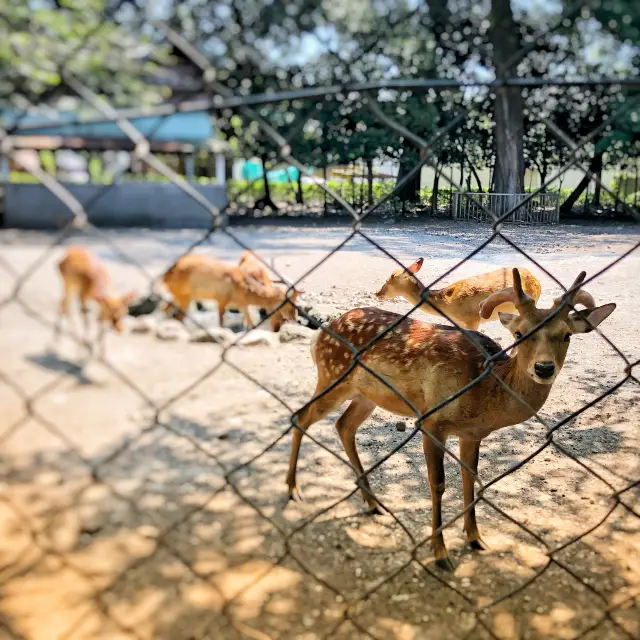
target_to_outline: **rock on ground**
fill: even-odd
[[[144,315],[140,317],[135,317],[130,320],[129,324],[131,332],[140,334],[152,332],[157,329],[158,318],[150,315]]]
[[[278,339],[277,334],[271,332],[258,329],[254,329],[241,337],[238,341],[238,345],[243,346],[255,346],[260,345],[269,346],[273,346]]]
[[[278,332],[280,343],[296,342],[309,343],[315,334],[315,330],[309,327],[297,324],[287,323],[280,328],[279,334]]]
[[[332,305],[322,304],[314,304],[307,307],[303,307],[304,312],[310,317],[308,319],[300,313],[300,324],[304,326],[308,326],[313,329],[316,329],[332,320],[341,316],[345,312]]]
[[[181,322],[176,320],[167,319],[157,325],[155,334],[158,339],[169,341],[186,339],[188,335],[187,330]]]
[[[133,302],[129,307],[128,314],[133,317],[145,316],[153,313],[158,307],[161,301],[161,299],[156,295],[152,295],[140,298]]]
[[[190,342],[207,343],[217,343],[226,346],[234,341],[236,334],[231,330],[227,328],[213,327],[209,327],[205,329],[200,329],[193,332],[190,337]]]

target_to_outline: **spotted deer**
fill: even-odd
[[[597,307],[589,294],[579,288],[585,277],[584,271],[579,275],[566,296],[556,299],[551,308],[538,308],[534,299],[524,292],[519,269],[513,269],[513,286],[492,294],[483,301],[479,314],[487,320],[501,304],[512,303],[515,313],[499,313],[499,320],[519,343],[511,356],[506,355],[498,344],[482,333],[426,323],[376,308],[364,308],[351,310],[329,324],[329,330],[358,349],[374,341],[360,356],[360,361],[378,375],[380,379],[360,365],[351,368],[353,352],[326,332],[321,332],[311,350],[317,370],[317,384],[313,401],[296,414],[287,482],[290,498],[301,499],[296,479],[296,466],[302,437],[308,428],[347,401],[349,405],[336,423],[336,429],[347,456],[359,478],[364,499],[372,511],[379,508],[356,449],[356,431],[377,406],[401,416],[423,416],[477,378],[475,385],[422,420],[422,436],[432,502],[432,544],[437,566],[452,569],[442,532],[441,503],[445,482],[442,447],[449,436],[459,436],[462,480],[465,510],[464,527],[471,548],[483,549],[474,509],[474,479],[477,474],[480,441],[494,431],[531,418],[543,406],[564,363],[572,335],[589,332],[607,318],[617,306],[612,303]],[[485,369],[486,355],[472,343],[472,339],[494,358],[493,373],[478,379]],[[568,305],[583,304],[586,308],[571,312]],[[381,336],[394,323],[393,328]]]
[[[98,322],[111,326],[118,332],[122,332],[122,318],[128,314],[128,306],[135,298],[135,292],[119,296],[114,294],[110,277],[104,265],[92,252],[82,247],[70,247],[58,263],[58,268],[62,277],[64,290],[54,331],[54,339],[57,339],[61,328],[62,318],[69,316],[69,305],[74,296],[79,299],[86,339],[89,332],[89,303],[93,301],[97,303],[99,310]],[[104,356],[104,333],[100,332],[100,346],[101,352]]]
[[[391,299],[397,297],[402,297],[414,306],[420,304],[419,309],[426,313],[443,317],[441,311],[460,327],[476,331],[481,323],[497,320],[499,312],[514,312],[516,307],[510,302],[505,302],[487,318],[481,317],[479,310],[481,302],[493,293],[513,285],[511,270],[504,268],[463,279],[441,289],[429,289],[428,299],[437,309],[423,299],[426,288],[414,275],[419,272],[423,264],[423,258],[419,258],[406,269],[399,269],[393,272],[376,294],[379,299]],[[541,285],[534,275],[525,268],[519,268],[524,291],[537,302],[541,293]]]
[[[295,289],[289,294],[287,290],[272,284],[266,285],[259,282],[241,268],[207,256],[189,254],[178,259],[174,266],[165,273],[163,281],[173,298],[173,304],[180,309],[177,317],[182,320],[187,312],[191,302],[197,300],[215,300],[218,305],[219,320],[222,327],[225,310],[230,307],[242,310],[247,328],[253,328],[253,322],[248,309],[250,305],[258,306],[271,313],[288,298],[290,300],[269,318],[272,331],[278,331],[283,323],[288,320],[296,321],[296,310],[293,304],[298,298],[301,292]]]

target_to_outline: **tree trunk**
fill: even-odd
[[[323,194],[324,198],[323,205],[323,215],[326,216],[327,212],[327,194],[326,190],[323,189]],[[327,167],[323,165],[323,178],[325,186],[329,186],[327,184]]]
[[[403,203],[406,202],[419,202],[420,180],[420,171],[418,171],[416,175],[397,193],[397,197],[399,197]],[[416,161],[406,160],[403,162],[401,159],[399,172],[396,185],[408,174],[415,165]]]
[[[264,191],[264,195],[260,203],[262,208],[269,206],[275,213],[279,210],[273,201],[271,195],[269,181],[267,175],[267,159],[265,156],[261,156],[261,161],[263,172]]]
[[[469,163],[472,174],[474,177],[476,181],[478,192],[482,193],[483,189],[482,184],[476,169],[474,165],[471,162]]]
[[[436,165],[436,170],[433,183],[432,192],[431,204],[432,214],[436,214],[438,210],[439,185],[440,174],[438,173],[439,165]]]
[[[353,208],[355,205],[355,179],[354,181],[355,175],[355,163],[351,163],[351,204]]]
[[[619,180],[617,186],[615,202],[615,210],[617,214],[618,209],[618,205],[621,199],[621,195],[623,184],[621,180]],[[623,206],[623,211],[625,211],[625,209]]]
[[[297,182],[296,203],[302,205],[304,204],[304,199],[302,181],[302,173],[300,170],[298,173]]]
[[[588,186],[590,182],[590,178],[585,175],[578,185],[565,201],[562,204],[560,208],[560,213],[563,215],[570,213],[577,201]],[[591,161],[589,167],[591,172],[595,172],[602,168],[602,160],[603,152],[599,152]]]
[[[373,193],[373,181],[374,177],[373,172],[373,160],[369,158],[366,162],[367,172],[367,183],[368,187],[367,194],[367,202],[369,206],[373,205],[374,200]]]
[[[523,115],[523,102],[520,88],[504,86],[495,89],[494,115],[496,124],[495,133],[495,149],[496,157],[494,173],[495,191],[499,193],[515,194],[524,192],[524,173],[523,136],[524,132]],[[517,64],[513,63],[505,67],[502,62],[511,60],[520,49],[519,29],[514,20],[509,0],[492,0],[490,19],[491,24],[490,36],[493,47],[493,58],[497,71],[497,78],[503,79],[518,75],[516,70]],[[508,200],[505,206],[510,207],[515,203]]]
[[[546,181],[548,172],[548,168],[546,163],[545,163],[539,168],[540,180],[540,186],[542,187]]]
[[[595,189],[593,203],[596,206],[600,206],[601,202],[601,187],[599,183],[594,183],[594,187]],[[599,164],[594,171],[595,174],[600,181],[602,180],[602,157],[600,155]]]

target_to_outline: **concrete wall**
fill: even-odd
[[[117,227],[182,228],[209,228],[211,220],[210,214],[198,203],[173,184],[142,182],[132,182],[112,185],[80,184],[66,184],[65,186],[87,209],[89,220],[97,226]],[[59,228],[71,219],[71,214],[65,205],[41,184],[4,183],[4,227],[39,229],[50,229]],[[212,205],[222,208],[226,205],[226,189],[222,186],[192,184]]]

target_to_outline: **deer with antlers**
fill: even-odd
[[[401,268],[393,272],[375,295],[380,299],[392,299],[400,296],[414,306],[420,304],[419,309],[426,313],[439,316],[445,315],[462,328],[477,330],[481,323],[497,320],[499,312],[515,312],[513,303],[506,301],[487,318],[483,318],[479,311],[481,302],[495,292],[513,286],[511,269],[503,268],[460,280],[444,288],[428,290],[414,275],[420,271],[424,261],[422,257],[405,269]],[[519,268],[523,289],[536,303],[541,293],[541,285],[535,276],[525,268]]]
[[[253,323],[248,307],[252,305],[263,308],[269,313],[276,311],[270,318],[270,324],[273,331],[277,332],[286,320],[296,321],[296,309],[293,303],[297,300],[301,292],[293,287],[290,294],[288,290],[272,284],[264,284],[255,279],[244,269],[207,256],[188,254],[180,258],[164,275],[163,282],[173,297],[173,304],[180,310],[177,317],[182,320],[192,301],[208,299],[214,300],[218,303],[219,322],[222,327],[224,312],[229,307],[239,309],[243,312],[247,328],[253,328]]]
[[[109,275],[103,263],[91,252],[83,247],[70,247],[58,263],[58,268],[62,277],[64,292],[59,307],[59,311],[54,330],[54,340],[57,340],[61,328],[62,318],[69,316],[69,304],[74,297],[79,298],[85,335],[89,334],[89,303],[93,301],[97,303],[99,310],[98,321],[104,325],[112,326],[118,332],[122,332],[122,318],[127,315],[130,303],[134,300],[136,293],[132,292],[121,296],[115,295]],[[104,333],[100,332],[100,352],[104,357]]]
[[[364,499],[372,510],[378,510],[379,506],[367,479],[356,448],[356,431],[377,406],[401,416],[419,416],[432,501],[432,545],[438,567],[452,569],[442,532],[441,501],[445,490],[444,445],[449,436],[459,436],[464,505],[464,530],[472,548],[483,549],[473,504],[480,442],[493,431],[519,423],[533,416],[545,403],[552,385],[563,366],[572,334],[589,333],[608,317],[617,306],[612,303],[596,307],[592,296],[579,288],[587,274],[580,274],[566,295],[555,300],[551,308],[538,308],[534,299],[524,291],[519,269],[512,269],[513,286],[491,294],[482,302],[480,314],[484,320],[490,318],[496,309],[506,303],[513,305],[515,313],[499,312],[499,320],[518,342],[512,356],[506,355],[498,344],[483,334],[447,326],[429,324],[375,308],[354,309],[328,324],[329,331],[358,350],[370,344],[359,356],[360,365],[353,362],[354,352],[327,332],[322,331],[311,349],[318,376],[314,399],[296,414],[287,484],[292,499],[301,498],[296,481],[296,469],[301,439],[307,429],[346,401],[351,402],[336,424],[338,434],[350,462],[357,474]],[[446,400],[474,381],[474,385],[451,401]],[[485,372],[487,357],[491,358],[492,372]],[[576,304],[583,304],[587,309],[569,311]]]

